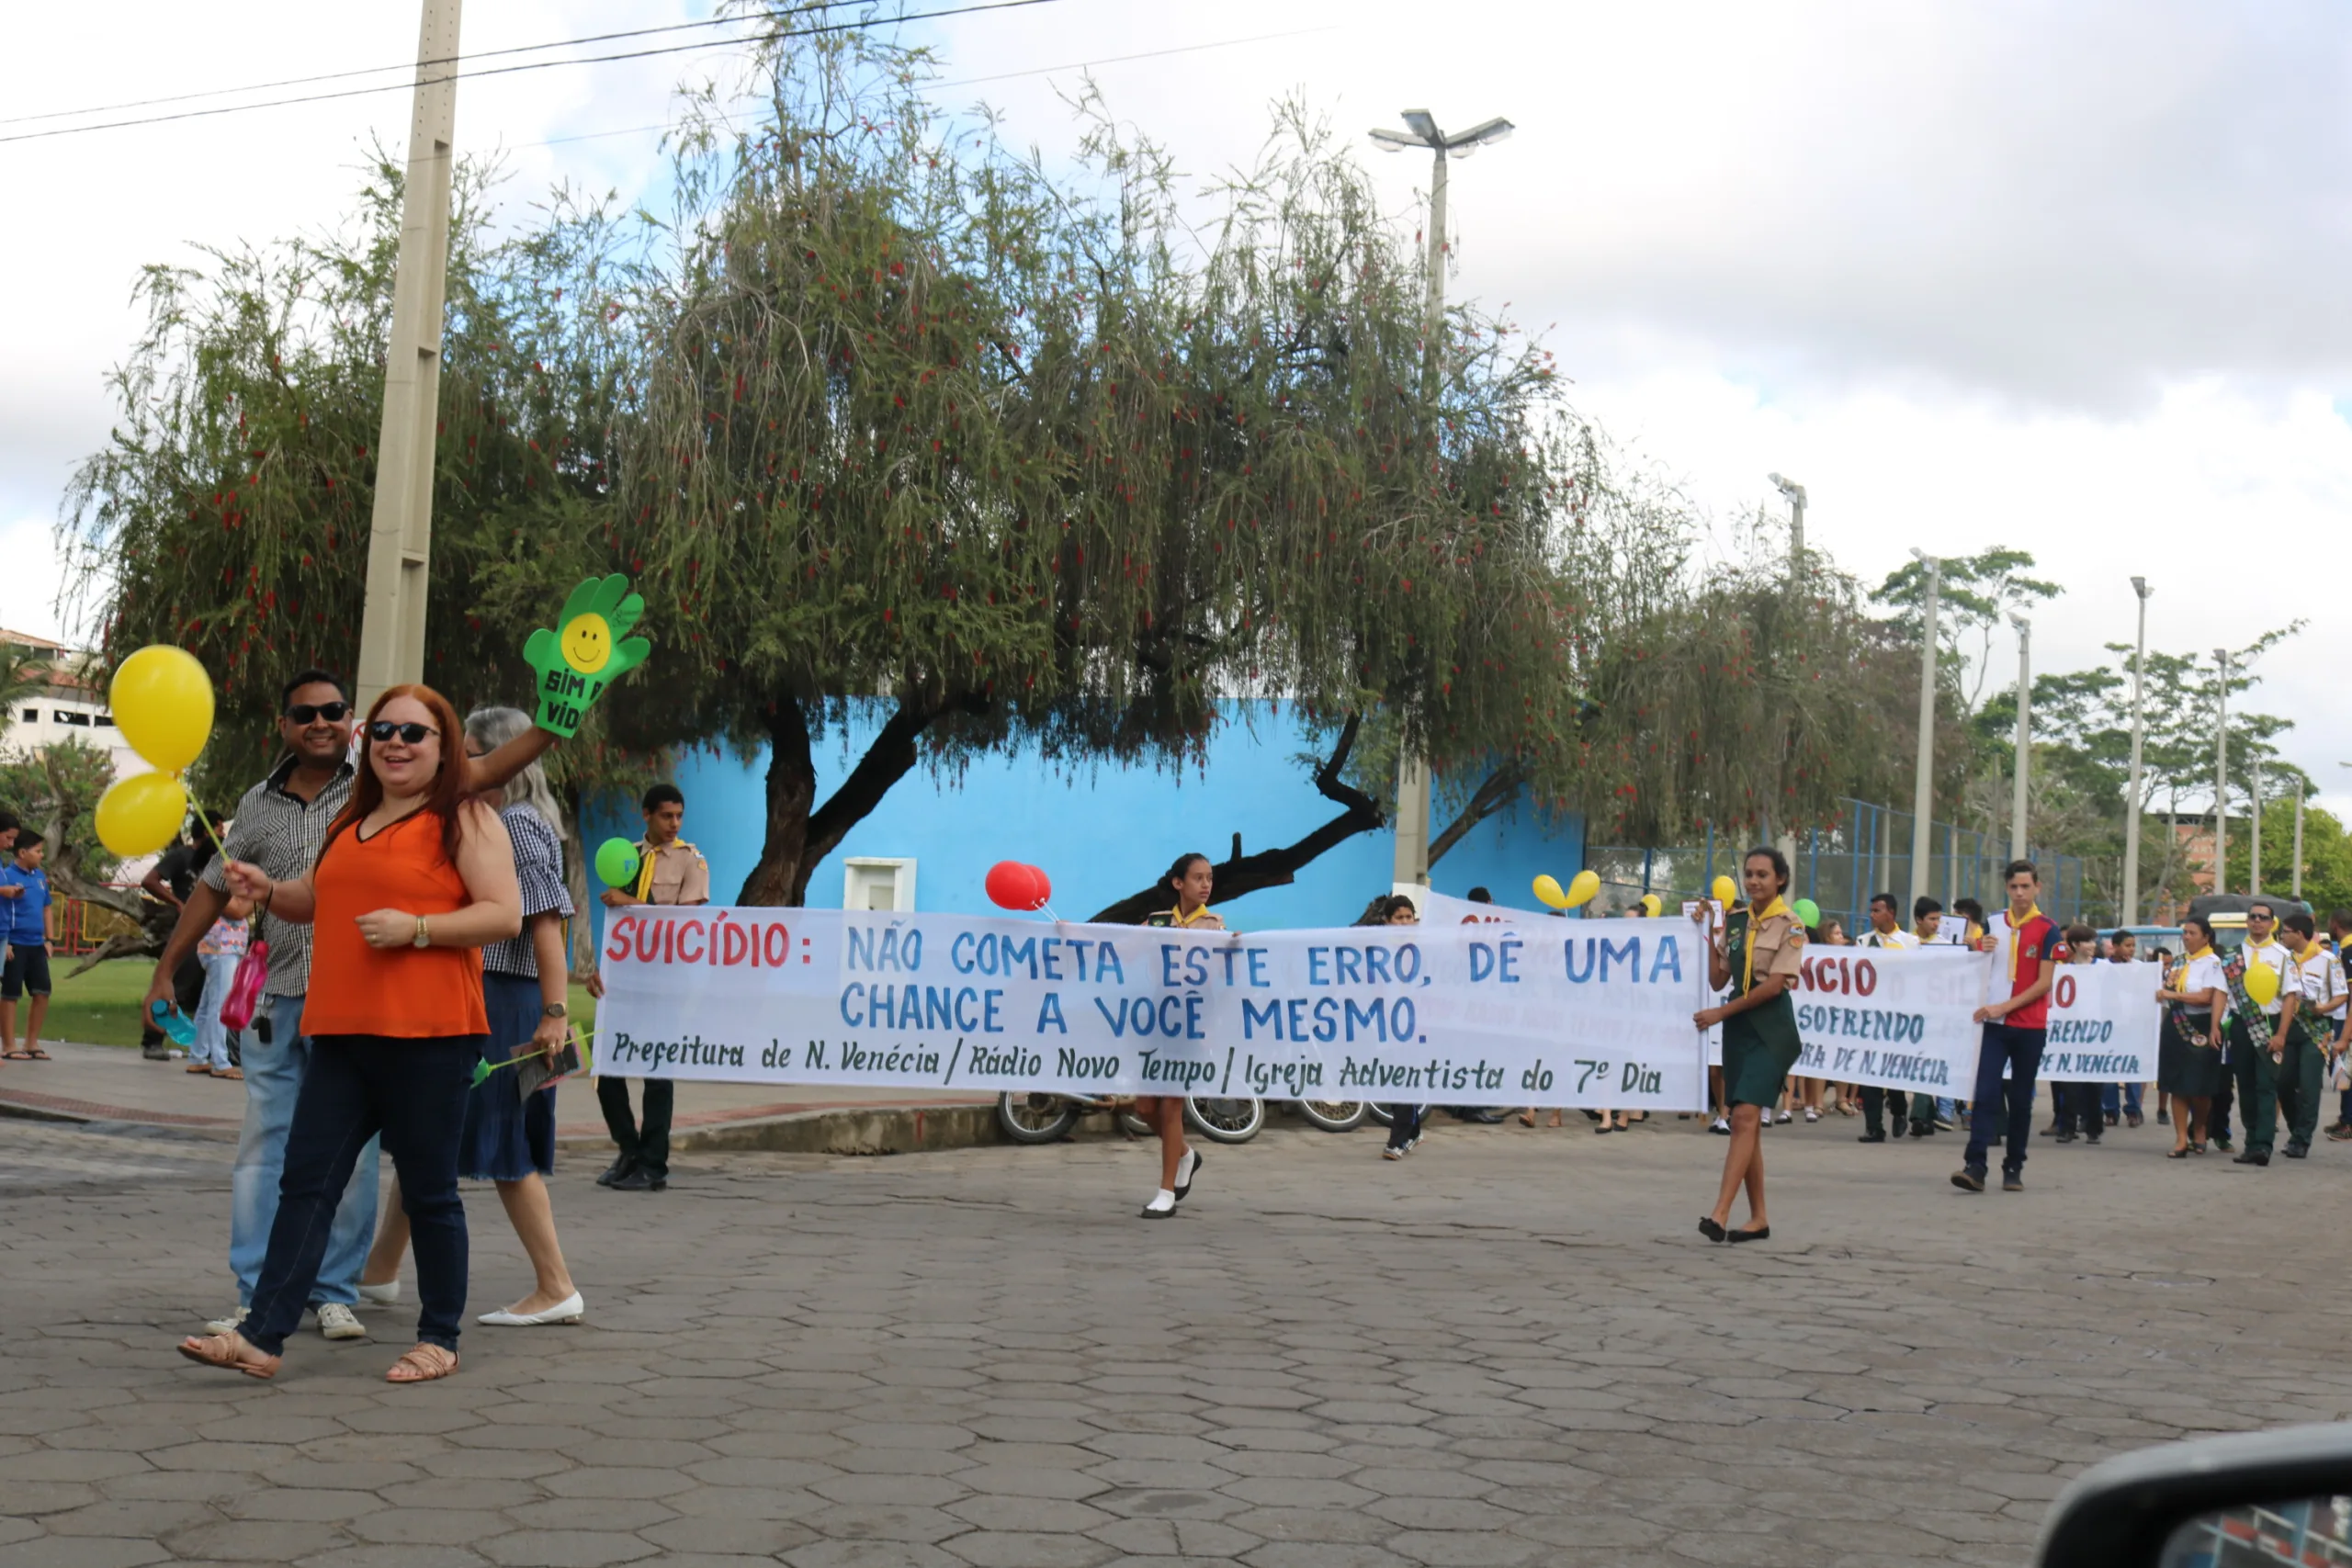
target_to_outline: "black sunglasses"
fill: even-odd
[[[286,709],[285,716],[298,725],[308,725],[322,718],[329,722],[340,722],[353,711],[347,702],[337,701],[315,705],[292,705]]]
[[[369,738],[376,742],[390,742],[396,737],[404,743],[413,746],[420,744],[426,736],[440,734],[436,728],[416,722],[399,723],[379,719],[369,723],[367,728]]]

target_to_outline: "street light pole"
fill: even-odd
[[[2030,624],[2029,618],[2012,614],[2009,618],[2019,637],[2012,803],[2011,861],[2028,858],[2028,803],[2030,733]]]
[[[2215,780],[2213,891],[2218,895],[2226,891],[2226,872],[2227,694],[2231,657],[2230,650],[2224,648],[2216,649],[2219,672],[2219,687],[2217,695],[2216,769]]]
[[[1807,502],[1806,487],[1774,472],[1768,477],[1788,502],[1791,508],[1790,574],[1792,590],[1800,585],[1804,580],[1804,519]]]
[[[379,444],[355,696],[364,711],[386,687],[423,680],[440,361],[452,183],[455,102],[461,0],[424,0]]]
[[[2262,777],[2260,757],[2256,755],[2250,758],[2250,873],[2249,892],[2251,896],[2259,896],[2262,891],[2261,836],[2262,832]]]
[[[1506,139],[1515,128],[1508,119],[1496,118],[1452,137],[1442,132],[1427,110],[1408,110],[1403,115],[1409,130],[1375,130],[1370,133],[1374,143],[1388,152],[1426,146],[1433,155],[1429,241],[1423,397],[1432,419],[1442,389],[1442,359],[1444,325],[1445,238],[1449,158],[1469,156],[1480,147]],[[1407,747],[1399,758],[1393,879],[1397,885],[1428,886],[1431,776],[1426,759],[1418,751]]]
[[[2304,787],[2302,777],[2299,772],[2296,778],[2296,788],[2293,850],[2293,863],[2290,896],[2300,902],[2302,897]]]
[[[2132,667],[2132,730],[2120,915],[2122,925],[2137,924],[2139,913],[2139,860],[2142,810],[2142,778],[2144,733],[2143,677],[2147,603],[2154,592],[2144,578],[2134,576],[2131,581],[2138,601],[2138,626]]]
[[[1940,574],[1940,560],[1915,548],[1912,553],[1926,569],[1926,591],[1923,604],[1921,666],[1909,893],[1913,906],[1928,893],[1935,709]]]

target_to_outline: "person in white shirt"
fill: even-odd
[[[2306,1158],[2317,1132],[2330,1031],[2328,1015],[2340,1001],[2339,972],[2335,956],[2315,940],[2315,925],[2309,914],[2299,911],[2285,917],[2281,932],[2290,967],[2282,975],[2281,1009],[2277,1046],[2278,1109],[2288,1125],[2289,1141],[2285,1153],[2288,1158]]]
[[[1919,1132],[1920,1123],[1908,1118],[1910,1104],[1932,1105],[1928,1097],[1867,1084],[1860,1091],[1866,1131],[1857,1136],[1860,1143],[1873,1144],[1887,1142],[1883,1115],[1891,1100],[1898,1141],[1908,1124],[1915,1136],[1924,1136],[1933,1131],[1932,1115],[1926,1123],[1927,1132]],[[1882,892],[1871,897],[1869,912],[1871,925],[1856,944],[1862,947],[1898,951],[1917,948],[1921,939],[1901,929],[1894,895]]]
[[[2155,998],[2165,1006],[2160,1049],[2160,1089],[2171,1098],[2176,1145],[2166,1157],[2179,1159],[2205,1153],[2211,1097],[2226,1077],[2217,1051],[2229,999],[2222,960],[2211,951],[2211,931],[2205,921],[2192,917],[2182,923],[2186,956],[2160,985]]]
[[[2278,988],[2267,1003],[2256,1003],[2270,1038],[2267,1045],[2256,1047],[2251,1021],[2233,1009],[2229,1023],[2230,1064],[2239,1115],[2245,1128],[2245,1148],[2231,1163],[2266,1168],[2270,1162],[2278,1122],[2278,1080],[2284,1043],[2279,1034],[2279,1021],[2289,996],[2291,955],[2278,940],[2275,906],[2258,899],[2247,908],[2247,938],[2235,959],[2249,977],[2257,964],[2267,965],[2278,978]]]

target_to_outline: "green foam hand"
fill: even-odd
[[[534,629],[523,653],[537,673],[537,726],[566,739],[573,736],[589,709],[612,682],[643,661],[650,649],[646,638],[627,637],[643,613],[642,597],[628,592],[628,579],[616,573],[600,580],[585,579],[568,596],[554,629]]]

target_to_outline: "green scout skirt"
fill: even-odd
[[[1749,1104],[1769,1109],[1776,1103],[1786,1079],[1802,1054],[1792,997],[1784,993],[1763,1005],[1726,1019],[1723,1025],[1723,1071],[1726,1105]]]

